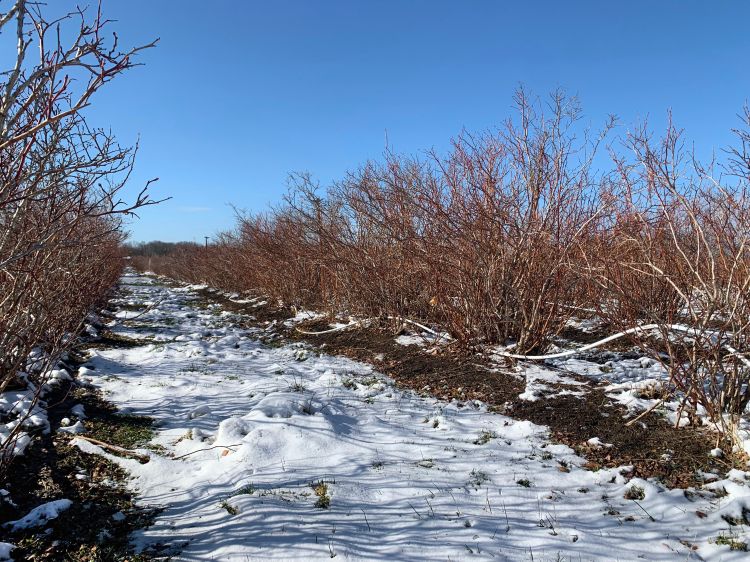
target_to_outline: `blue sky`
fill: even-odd
[[[662,125],[668,108],[702,155],[727,145],[743,104],[750,96],[750,32],[750,1],[454,1],[352,1],[104,0],[104,14],[119,21],[114,26],[125,45],[161,38],[160,44],[141,58],[145,64],[109,85],[89,113],[93,124],[112,127],[122,142],[131,143],[140,135],[141,147],[131,192],[149,177],[160,177],[153,194],[174,197],[170,202],[142,211],[140,220],[129,225],[133,240],[197,240],[233,225],[231,204],[250,210],[262,210],[281,199],[289,172],[309,171],[324,184],[383,152],[386,132],[392,150],[413,153],[432,148],[443,149],[463,127],[475,131],[496,127],[509,116],[513,91],[521,83],[540,96],[559,86],[580,97],[588,122],[598,126],[610,112],[619,116],[624,127],[646,117],[656,126]]]

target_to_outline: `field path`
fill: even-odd
[[[748,482],[740,471],[712,486],[726,490],[725,498],[708,491],[688,494],[639,479],[627,481],[619,468],[594,472],[581,468],[585,461],[564,445],[551,444],[545,427],[491,413],[479,402],[443,402],[398,389],[370,366],[344,358],[320,354],[304,343],[270,346],[259,342],[264,330],[248,319],[208,301],[193,287],[175,287],[150,276],[127,274],[122,281],[116,335],[137,340],[141,345],[96,349],[82,377],[102,390],[122,411],[154,417],[157,429],[151,448],[139,450],[152,458],[147,464],[114,456],[83,440],[75,440],[83,451],[104,455],[129,470],[142,504],[164,508],[154,525],[135,536],[139,548],[184,560],[486,560],[744,560],[747,553],[732,551],[716,537],[748,539],[747,526],[730,527],[725,518],[748,505]]]

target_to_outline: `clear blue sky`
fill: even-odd
[[[132,142],[140,133],[141,147],[132,189],[149,177],[160,176],[154,195],[174,197],[170,202],[143,211],[141,220],[130,225],[133,240],[198,240],[233,224],[232,204],[255,211],[280,200],[289,171],[309,171],[324,183],[383,153],[386,129],[391,148],[410,153],[434,147],[441,150],[460,129],[481,130],[498,126],[509,114],[513,91],[520,82],[539,95],[560,86],[579,96],[589,121],[599,125],[608,113],[617,114],[625,126],[645,117],[658,126],[669,108],[702,153],[728,145],[742,105],[750,96],[750,1],[450,1],[338,1],[104,0],[104,14],[119,20],[115,27],[125,45],[161,38],[159,46],[141,57],[145,64],[109,85],[90,112],[93,124],[110,125],[123,142]]]

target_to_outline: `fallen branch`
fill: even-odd
[[[172,460],[178,460],[199,452],[206,451],[219,448],[223,448],[235,452],[231,447],[237,447],[243,444],[239,444],[227,445],[221,445],[204,448],[200,449],[181,455],[173,457]]]
[[[317,332],[311,332],[303,330],[295,326],[296,331],[304,335],[313,335],[311,336],[321,335],[342,331],[349,328],[360,324],[360,321],[355,321],[346,325],[330,329]]]
[[[412,320],[399,316],[388,316],[388,319],[395,320],[399,320],[413,325],[418,327],[424,331],[433,335],[440,339],[453,339],[451,336],[445,333],[441,334],[422,324]]]
[[[576,349],[558,353],[545,355],[527,355],[513,354],[503,351],[498,353],[498,355],[509,358],[527,360],[542,360],[562,358],[576,355],[591,349],[596,348],[604,344],[630,334],[646,331],[661,327],[657,324],[649,324],[649,325],[632,328],[607,337],[601,340],[588,344]]]
[[[73,439],[81,439],[92,443],[103,448],[134,458],[143,464],[147,463],[151,460],[149,456],[118,446],[109,444],[96,439],[80,435],[76,435]]]
[[[660,398],[657,402],[634,418],[625,423],[625,426],[631,426],[650,413],[665,402],[665,398]]]
[[[579,348],[558,353],[545,355],[524,355],[507,353],[507,351],[501,351],[496,354],[504,357],[523,360],[543,360],[570,357],[598,347],[604,344],[628,335],[635,333],[641,333],[658,329],[665,329],[695,335],[713,335],[713,333],[706,330],[702,331],[698,329],[676,324],[665,326],[658,324],[649,324],[628,329],[600,340],[583,346]],[[737,356],[740,361],[747,366],[750,366],[750,361],[741,353],[728,344],[724,344],[724,348],[732,355]]]

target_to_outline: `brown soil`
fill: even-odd
[[[646,427],[639,424],[627,426],[622,418],[626,413],[623,407],[610,401],[600,387],[595,386],[582,398],[569,395],[558,396],[532,402],[520,400],[515,401],[509,415],[549,426],[554,440],[570,446],[586,459],[588,468],[595,470],[600,468],[632,465],[633,469],[631,475],[643,478],[658,477],[670,487],[686,487],[701,484],[696,478],[695,470],[723,472],[732,467],[724,461],[711,457],[708,452],[716,445],[705,432],[690,428],[676,429],[658,414],[650,414],[642,419]],[[612,444],[612,448],[597,448],[587,445],[587,440],[594,436],[599,437],[602,442]]]
[[[440,398],[447,399],[456,398],[464,400],[477,399],[497,405],[514,400],[524,389],[523,383],[518,377],[489,368],[479,356],[457,354],[429,355],[416,346],[405,346],[395,343],[393,332],[374,328],[361,328],[314,336],[304,335],[296,331],[289,333],[288,337],[316,344],[328,353],[343,355],[372,364],[382,372],[394,378],[402,386],[421,391],[427,391]],[[324,330],[328,323],[318,322],[305,324],[305,331]]]
[[[103,330],[96,339],[83,343],[79,346],[79,351],[84,351],[90,349],[128,348],[139,347],[153,342],[148,339],[140,339],[125,337],[107,330]]]
[[[284,321],[293,316],[289,308],[269,303],[265,305],[255,306],[251,303],[239,303],[216,292],[207,289],[203,289],[196,292],[207,302],[211,302],[219,304],[226,310],[252,316],[255,320],[255,324],[260,324]]]

